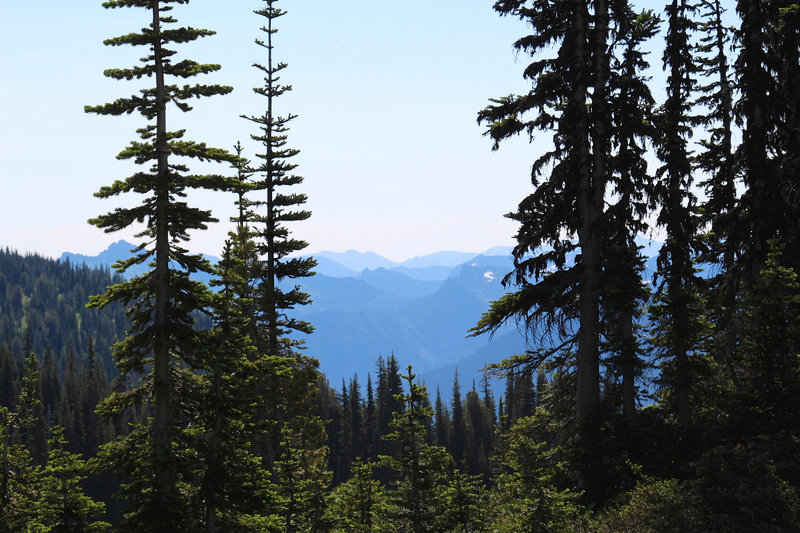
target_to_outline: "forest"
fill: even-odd
[[[311,302],[302,282],[314,274],[315,259],[299,254],[309,244],[292,236],[291,226],[310,217],[288,134],[295,115],[280,106],[292,72],[280,59],[279,0],[263,0],[252,21],[263,32],[253,45],[261,49],[262,109],[243,115],[243,133],[259,146],[251,159],[240,142],[230,151],[185,138],[179,121],[194,99],[227,94],[233,87],[188,81],[221,68],[179,56],[180,45],[213,36],[214,31],[179,25],[171,9],[189,0],[107,0],[104,8],[138,10],[145,28],[105,40],[105,46],[134,46],[144,57],[135,66],[109,67],[104,76],[123,82],[146,80],[146,89],[84,108],[100,116],[141,115],[141,127],[116,158],[135,162],[139,171],[103,186],[95,195],[118,204],[89,222],[107,233],[137,227],[134,255],[109,272],[0,249],[0,531],[275,532],[372,531],[429,532],[776,532],[800,530],[800,115],[800,3],[784,0],[669,0],[660,13],[626,0],[496,0],[495,12],[527,23],[528,35],[511,36],[529,92],[491,98],[476,117],[496,150],[509,138],[547,139],[547,150],[531,154],[531,192],[508,217],[519,227],[504,296],[494,301],[466,335],[489,335],[512,323],[525,335],[530,349],[490,363],[481,382],[461,383],[456,373],[451,391],[428,391],[400,355],[360,354],[375,359],[374,374],[331,385],[300,338],[315,328],[292,311]],[[217,221],[213,213],[190,205],[192,192],[203,189],[229,195],[238,212],[215,265],[186,249],[190,235]],[[655,276],[645,276],[639,236],[655,232],[663,236]],[[503,378],[502,395],[490,386],[489,377]],[[653,67],[664,69],[663,85],[652,80]]]

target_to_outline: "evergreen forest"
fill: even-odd
[[[312,302],[302,286],[317,266],[291,228],[310,217],[289,130],[296,115],[283,107],[292,71],[281,59],[280,25],[286,1],[264,0],[252,15],[258,38],[261,109],[242,110],[242,136],[225,149],[187,138],[180,120],[196,99],[226,95],[233,87],[195,81],[222,68],[182,56],[182,45],[214,36],[213,30],[180,25],[171,9],[190,0],[106,0],[103,8],[136,10],[144,27],[103,41],[109,47],[133,47],[143,58],[135,65],[107,68],[105,77],[146,87],[84,108],[101,122],[125,115],[140,117],[135,136],[115,157],[136,164],[136,172],[110,182],[95,193],[111,207],[88,222],[108,233],[136,226],[138,242],[114,272],[0,249],[0,531],[19,532],[547,532],[800,532],[800,3],[789,0],[670,0],[647,9],[630,0],[496,0],[496,14],[525,21],[528,34],[510,36],[528,92],[488,98],[476,117],[495,151],[513,136],[546,141],[546,151],[531,150],[530,192],[507,217],[517,224],[512,270],[504,278],[505,294],[490,305],[465,335],[491,335],[511,323],[526,337],[528,349],[490,363],[481,380],[462,382],[455,373],[450,391],[429,390],[400,354],[358,354],[375,360],[373,373],[330,384],[301,339],[315,329],[293,311]],[[187,249],[190,236],[218,221],[212,212],[190,205],[198,189],[228,196],[237,213],[215,264]],[[661,242],[654,276],[646,275],[640,236],[656,234]]]

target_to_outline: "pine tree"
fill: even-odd
[[[698,95],[695,105],[702,106],[703,112],[697,121],[706,128],[707,137],[699,141],[701,149],[695,158],[696,168],[708,176],[700,183],[705,187],[706,199],[702,206],[702,220],[706,233],[703,237],[707,244],[701,261],[713,264],[706,294],[706,312],[713,335],[708,338],[708,360],[724,368],[728,379],[737,380],[732,374],[734,348],[737,336],[733,323],[739,281],[737,271],[738,242],[735,237],[738,199],[737,184],[741,182],[734,144],[735,115],[733,110],[736,80],[734,79],[728,55],[732,52],[733,29],[723,25],[724,9],[720,0],[703,0],[698,3],[702,16],[698,25],[699,38],[696,61],[706,82],[697,86]]]
[[[486,508],[486,493],[484,488],[478,480],[480,476],[471,476],[457,470],[450,475],[451,479],[443,494],[443,512],[437,519],[439,530],[465,533],[472,532],[485,531],[484,526],[485,517],[490,514]]]
[[[64,436],[70,451],[77,453],[85,448],[84,443],[86,439],[86,422],[83,418],[83,392],[79,387],[79,378],[76,366],[76,358],[74,350],[70,349],[64,374],[64,379],[60,390],[59,413],[57,419],[64,428]]]
[[[368,372],[367,379],[367,395],[366,400],[364,421],[365,435],[365,459],[371,459],[376,457],[377,439],[380,436],[376,435],[377,427],[377,410],[371,377]]]
[[[450,419],[449,413],[442,400],[440,392],[437,386],[437,393],[435,403],[435,437],[434,441],[436,445],[443,447],[449,450],[450,448],[450,435],[452,431],[452,423]]]
[[[275,21],[287,12],[277,7],[277,0],[264,0],[263,7],[255,11],[265,22],[263,39],[256,39],[255,43],[266,51],[266,62],[253,65],[264,75],[264,85],[252,90],[266,99],[263,115],[241,115],[257,125],[260,131],[250,137],[261,144],[263,150],[255,156],[261,161],[246,170],[251,173],[246,217],[259,259],[252,274],[255,301],[250,335],[265,365],[256,382],[257,396],[261,404],[258,416],[265,424],[258,452],[266,468],[272,469],[275,459],[283,453],[280,448],[284,423],[289,423],[298,435],[318,434],[303,427],[315,418],[308,416],[314,411],[319,361],[300,352],[304,342],[298,335],[312,333],[313,325],[288,315],[295,306],[310,304],[310,297],[294,281],[313,275],[312,268],[317,264],[312,257],[288,257],[304,249],[308,243],[291,237],[286,223],[305,220],[310,217],[310,212],[301,208],[307,199],[305,194],[287,191],[288,187],[300,185],[304,179],[293,173],[297,166],[292,160],[300,151],[288,147],[288,125],[297,116],[290,114],[282,116],[277,113],[278,98],[292,88],[280,82],[280,75],[287,65],[274,59]],[[302,446],[311,449],[323,446],[321,441]]]
[[[207,305],[207,288],[189,278],[192,273],[210,270],[202,256],[189,254],[179,243],[188,239],[190,230],[204,229],[208,223],[215,221],[210,212],[194,208],[182,200],[190,189],[222,187],[222,177],[192,175],[179,157],[218,162],[233,160],[228,152],[183,139],[184,130],[167,130],[167,109],[170,102],[183,112],[191,110],[188,99],[230,93],[231,87],[216,85],[181,85],[168,83],[219,70],[219,65],[197,63],[188,59],[176,60],[172,44],[189,42],[214,34],[208,30],[186,27],[168,29],[177,20],[169,15],[172,5],[186,0],[109,0],[102,5],[106,8],[136,7],[146,9],[152,20],[142,31],[108,39],[103,43],[112,46],[130,45],[149,49],[141,65],[106,70],[104,74],[115,80],[152,79],[153,85],[132,96],[101,105],[85,107],[87,112],[104,115],[141,114],[148,124],[138,130],[141,140],[133,142],[117,156],[151,167],[102,188],[96,195],[105,198],[132,192],[143,196],[140,205],[116,209],[89,221],[107,232],[122,230],[137,222],[145,223],[139,235],[147,238],[135,248],[135,256],[117,265],[119,271],[152,261],[153,270],[111,287],[108,292],[91,300],[91,305],[101,307],[117,301],[128,305],[132,325],[128,338],[113,347],[121,375],[152,370],[131,391],[113,394],[103,404],[105,414],[120,413],[131,407],[144,404],[151,406],[153,419],[104,449],[104,465],[127,476],[126,496],[136,501],[129,510],[127,527],[140,530],[179,530],[188,527],[188,503],[178,484],[182,483],[181,420],[189,414],[187,386],[192,388],[194,379],[184,368],[193,365],[199,347],[192,312]]]
[[[68,451],[69,444],[65,436],[65,427],[54,425],[49,443],[49,453],[48,462],[43,472],[41,491],[38,507],[38,517],[32,527],[35,532],[39,526],[43,531],[58,532],[86,532],[105,531],[111,526],[107,523],[96,519],[104,512],[105,505],[85,495],[80,485],[88,469],[86,463],[79,455]]]
[[[536,439],[538,421],[535,416],[518,419],[513,428],[502,436],[503,441],[500,447],[503,451],[495,478],[496,485],[493,489],[488,506],[494,511],[488,521],[488,530],[502,532],[556,532],[569,530],[569,525],[575,523],[580,509],[576,503],[578,494],[560,487],[559,478],[564,476],[563,465],[555,463],[553,455],[548,451],[546,443]]]
[[[16,409],[12,411],[5,407],[0,407],[0,439],[2,439],[2,462],[0,474],[0,531],[21,531],[37,516],[38,482],[38,470],[27,447],[20,443],[35,424],[37,417],[37,407],[41,405],[40,376],[36,355],[31,352],[24,358],[25,370]]]
[[[256,439],[254,434],[256,410],[250,394],[254,378],[253,367],[259,365],[254,356],[255,348],[248,335],[249,323],[247,312],[251,303],[248,297],[249,282],[246,263],[249,256],[249,242],[245,228],[239,226],[236,232],[230,234],[221,259],[216,268],[219,277],[211,283],[219,288],[213,297],[214,327],[207,334],[204,358],[200,366],[207,369],[199,378],[198,395],[198,415],[195,419],[195,430],[199,448],[198,471],[197,515],[204,531],[250,531],[259,524],[277,522],[277,515],[268,513],[268,509],[275,506],[275,496],[269,473],[261,468],[261,461],[251,452]]]
[[[465,398],[465,412],[468,430],[466,461],[467,471],[471,474],[481,474],[484,480],[488,480],[490,472],[489,459],[492,453],[493,419],[493,414],[474,389],[473,390],[468,392]]]
[[[533,33],[517,40],[515,49],[535,57],[523,73],[533,86],[527,94],[496,99],[478,115],[478,121],[490,124],[487,133],[495,142],[495,149],[505,138],[525,133],[531,138],[540,130],[552,135],[553,148],[537,159],[532,168],[532,181],[536,190],[519,204],[517,211],[506,216],[519,223],[514,252],[514,270],[503,282],[518,288],[495,302],[473,330],[475,334],[494,331],[511,318],[523,323],[528,333],[538,339],[555,338],[554,346],[538,353],[536,360],[540,362],[568,346],[576,349],[575,411],[584,440],[589,441],[600,400],[599,367],[599,287],[602,264],[602,224],[607,180],[609,143],[608,112],[608,8],[605,0],[585,1],[563,2],[530,2],[517,0],[496,2],[495,8],[500,14],[518,17],[532,27]],[[582,486],[592,482],[580,474]]]
[[[700,140],[702,150],[696,158],[698,168],[709,174],[703,184],[707,193],[707,199],[703,206],[703,218],[710,226],[710,236],[711,258],[718,262],[723,269],[730,269],[733,264],[735,251],[726,237],[730,232],[731,217],[736,205],[736,164],[734,156],[733,136],[734,120],[733,107],[734,89],[728,57],[733,29],[725,26],[721,20],[725,11],[720,0],[701,0],[697,5],[703,12],[698,28],[700,39],[697,49],[696,62],[699,70],[708,81],[697,86],[696,90],[699,95],[694,104],[704,108],[704,114],[698,118],[708,131],[708,138]]]
[[[296,285],[286,290],[279,282],[311,276],[316,262],[311,258],[287,257],[307,247],[307,243],[290,237],[285,223],[309,219],[311,213],[306,210],[296,210],[306,202],[306,194],[294,192],[285,193],[285,188],[302,184],[303,178],[292,173],[298,166],[291,161],[300,151],[287,147],[288,124],[297,116],[290,114],[283,116],[276,114],[277,98],[291,90],[291,85],[280,84],[280,73],[287,67],[287,63],[275,62],[273,54],[273,37],[278,32],[274,22],[287,12],[275,6],[279,0],[264,0],[265,7],[254,12],[266,20],[264,28],[265,40],[256,39],[256,44],[266,50],[266,64],[258,63],[254,66],[265,75],[263,87],[254,88],[254,92],[266,98],[266,111],[261,115],[244,117],[258,125],[260,133],[251,137],[262,144],[264,152],[256,155],[262,162],[251,170],[256,177],[251,186],[252,192],[264,194],[263,198],[248,203],[254,209],[247,221],[253,226],[259,254],[266,257],[258,274],[260,282],[258,289],[259,314],[257,323],[265,332],[263,338],[254,339],[263,352],[272,355],[281,355],[302,343],[289,336],[296,332],[310,334],[314,327],[304,321],[288,317],[285,313],[298,305],[307,305],[310,301],[309,296]]]
[[[322,433],[322,425],[313,419],[302,431],[297,431],[288,424],[284,425],[283,433],[284,439],[281,443],[282,453],[275,465],[277,484],[279,488],[277,513],[280,519],[280,530],[287,533],[296,532],[308,532],[315,533],[330,530],[330,516],[327,512],[326,492],[330,483],[330,474],[327,468],[328,459],[326,448],[308,445],[322,440],[322,434],[308,435],[304,431]]]
[[[606,225],[607,233],[604,256],[602,303],[603,311],[604,352],[609,353],[612,370],[622,381],[622,410],[630,425],[635,423],[637,394],[635,381],[641,373],[640,346],[637,336],[637,320],[648,292],[642,282],[643,260],[636,238],[646,232],[652,193],[652,178],[647,171],[646,144],[654,135],[652,106],[654,102],[643,73],[649,67],[642,44],[656,33],[658,20],[650,11],[635,13],[626,0],[614,4],[612,13],[614,40],[618,49],[610,65],[611,140],[613,152],[609,160],[609,178],[612,196],[616,201],[609,207]]]
[[[403,392],[398,363],[393,353],[385,362],[380,356],[377,363],[378,382],[377,387],[377,436],[381,438],[391,432],[391,423],[394,417],[394,413],[399,413],[405,408],[403,403],[398,398]],[[379,443],[377,452],[381,454],[392,455],[399,451],[399,446],[396,441],[383,439]]]
[[[98,362],[94,347],[94,339],[89,336],[87,348],[87,364],[81,380],[83,393],[82,417],[84,421],[86,438],[83,452],[85,457],[94,457],[100,444],[109,440],[107,424],[99,423],[95,410],[102,399],[107,395],[109,386],[108,378],[102,365]]]
[[[775,238],[770,243],[771,249],[761,274],[755,285],[742,296],[734,324],[740,334],[740,342],[736,348],[737,373],[741,379],[741,387],[733,393],[737,400],[734,412],[730,413],[737,420],[738,434],[753,435],[776,433],[795,434],[800,428],[798,417],[800,413],[800,323],[797,319],[800,314],[800,275],[793,269],[783,265],[786,247]]]
[[[459,466],[464,467],[466,466],[465,462],[468,443],[467,442],[467,426],[457,369],[455,372],[453,383],[451,404],[452,422],[452,432],[449,438],[451,445],[449,450],[453,458]]]
[[[393,528],[398,531],[417,533],[436,530],[436,517],[441,513],[443,502],[441,492],[447,481],[446,474],[452,460],[443,448],[429,445],[425,441],[429,421],[434,411],[429,405],[424,405],[428,395],[425,387],[414,382],[415,377],[409,365],[407,373],[401,376],[407,383],[408,393],[395,396],[404,404],[404,411],[396,411],[392,424],[394,431],[384,437],[402,445],[402,451],[395,456],[381,456],[380,461],[397,474],[396,479],[388,496],[390,505],[389,514]]]
[[[738,260],[732,275],[746,289],[757,281],[769,251],[769,240],[779,237],[787,248],[784,260],[795,268],[800,266],[800,243],[798,239],[799,191],[796,165],[798,125],[800,121],[796,102],[798,77],[797,43],[800,38],[800,22],[793,2],[766,2],[762,0],[739,0],[737,7],[742,23],[738,36],[741,46],[735,67],[740,95],[734,110],[742,123],[742,140],[737,150],[737,158],[745,187],[736,209],[736,220],[727,238],[736,248]]]
[[[362,410],[362,400],[357,375],[351,379],[350,386],[349,405],[347,406],[350,411],[351,434],[350,439],[352,446],[351,458],[366,458],[364,442],[364,434]]]
[[[329,514],[333,523],[333,531],[349,532],[356,531],[365,531],[370,532],[378,530],[381,514],[384,510],[385,490],[378,482],[372,479],[373,463],[356,460],[352,466],[353,477],[334,489],[330,495]]]
[[[677,421],[684,430],[688,430],[692,423],[691,391],[692,375],[692,357],[703,334],[699,296],[704,286],[696,272],[694,261],[698,248],[697,236],[699,223],[695,197],[691,189],[693,181],[688,140],[694,120],[691,116],[691,104],[697,70],[689,40],[695,25],[691,18],[696,8],[685,0],[673,0],[666,8],[668,20],[665,51],[663,56],[664,66],[669,72],[667,80],[667,99],[660,110],[658,122],[661,133],[657,151],[663,164],[658,171],[659,179],[656,194],[659,210],[657,222],[666,232],[666,241],[659,252],[657,277],[659,281],[651,314],[657,336],[659,356],[663,361],[661,380],[671,394]]]

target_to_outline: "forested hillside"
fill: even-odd
[[[33,351],[41,355],[47,354],[55,360],[59,373],[63,372],[70,352],[86,357],[89,338],[93,339],[98,359],[108,373],[116,373],[110,354],[110,345],[122,339],[130,323],[122,306],[113,306],[101,312],[86,307],[90,296],[101,293],[111,284],[121,281],[106,268],[93,268],[83,265],[72,265],[34,255],[23,256],[8,249],[0,250],[0,342],[4,343],[13,354],[20,356],[27,352]]]

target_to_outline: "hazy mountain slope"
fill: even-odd
[[[412,278],[395,270],[389,270],[382,268],[371,270],[363,270],[358,278],[375,288],[390,293],[409,298],[415,298],[433,294],[441,287],[443,281],[427,281]]]
[[[391,271],[399,273],[414,279],[425,281],[442,281],[448,278],[453,271],[453,267],[443,266],[433,266],[412,268],[404,266],[398,266],[390,269]]]

